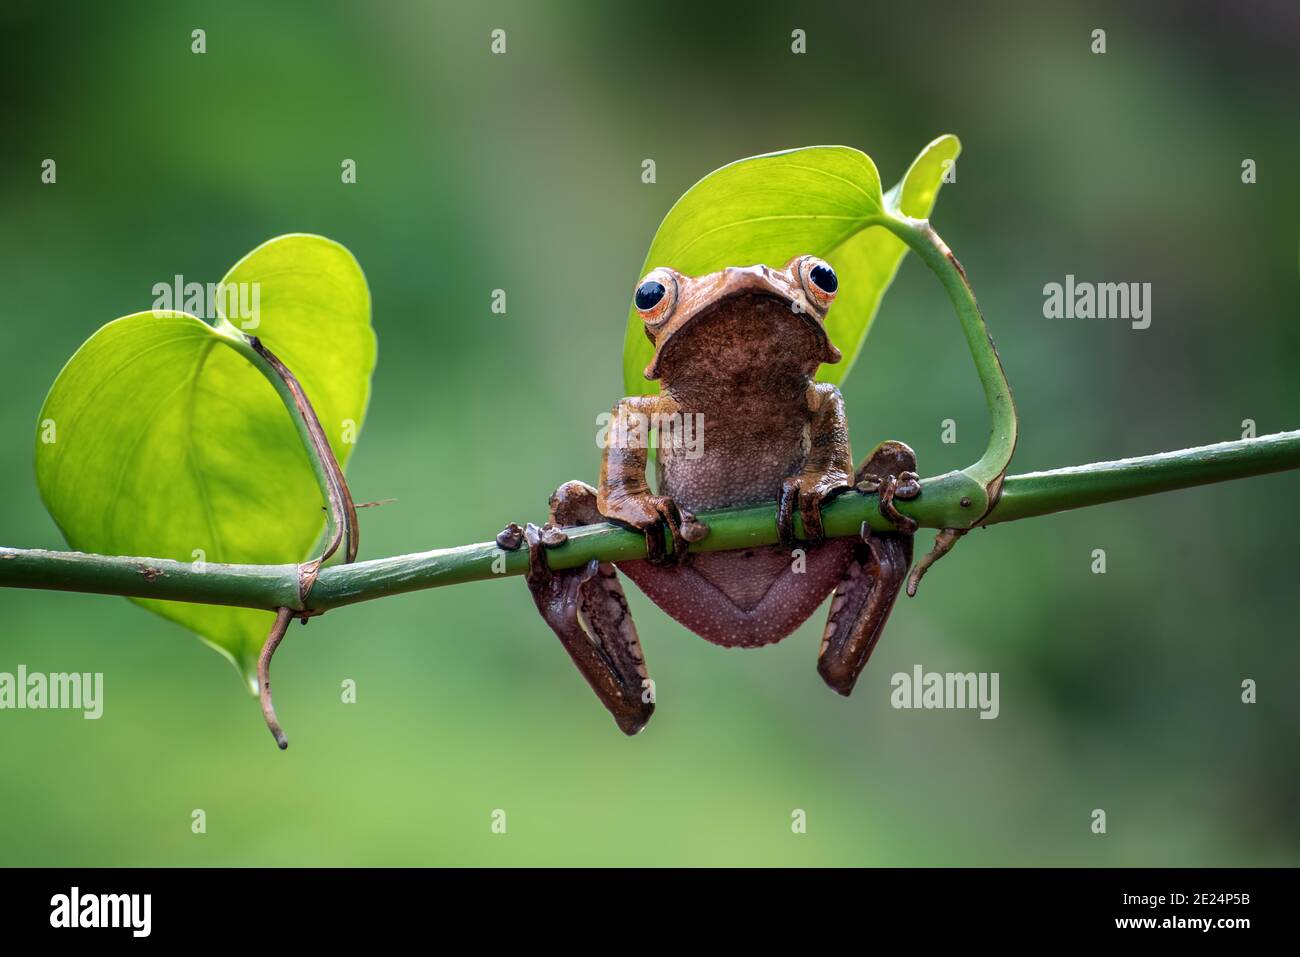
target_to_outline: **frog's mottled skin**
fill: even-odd
[[[560,528],[610,520],[645,531],[649,558],[617,566],[654,602],[697,635],[723,646],[754,647],[778,641],[796,629],[838,586],[822,643],[818,668],[832,689],[849,694],[888,615],[912,557],[909,522],[893,509],[892,499],[917,495],[914,455],[902,443],[883,443],[855,474],[841,396],[834,386],[813,380],[818,366],[841,359],[823,327],[839,283],[825,262],[803,255],[777,270],[765,266],[735,267],[697,278],[657,268],[639,284],[637,303],[656,351],[645,375],[661,382],[659,395],[623,398],[614,409],[614,426],[645,417],[703,416],[702,444],[685,446],[660,432],[656,494],[645,483],[646,450],[614,427],[606,444],[599,487],[566,482],[551,499],[551,520],[545,528],[526,527],[531,559],[528,580],[539,609],[625,733],[637,733],[653,711],[653,689],[617,574],[610,564],[593,562],[585,568],[552,573],[545,562],[545,547],[565,540]],[[708,534],[694,511],[776,502],[781,545],[735,551],[686,553],[687,544]],[[880,494],[881,505],[903,532],[822,542],[820,509],[825,499],[855,487]],[[808,540],[794,554],[793,513],[798,508]],[[518,536],[503,532],[502,545],[518,547]],[[675,544],[668,556],[665,525]]]

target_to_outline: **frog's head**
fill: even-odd
[[[796,353],[792,358],[815,369],[818,364],[839,362],[841,354],[825,332],[824,319],[838,292],[838,278],[829,264],[813,255],[800,255],[778,270],[764,265],[730,267],[704,276],[688,277],[668,267],[655,268],[637,284],[633,301],[656,352],[644,372],[646,379],[660,379],[663,360],[671,342],[693,354],[731,355],[764,354],[774,336]]]

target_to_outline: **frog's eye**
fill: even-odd
[[[799,277],[805,292],[814,303],[823,309],[828,307],[834,299],[838,290],[838,277],[830,265],[825,261],[809,255],[801,260],[799,266]]]
[[[651,310],[661,301],[666,294],[666,287],[656,280],[647,280],[637,287],[635,298],[637,309],[644,312]]]
[[[634,305],[644,321],[648,323],[657,323],[665,319],[672,310],[676,297],[676,284],[669,271],[660,269],[650,273],[637,285],[634,295]]]

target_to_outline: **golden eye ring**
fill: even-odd
[[[822,310],[827,310],[836,297],[839,283],[837,275],[831,266],[822,259],[812,256],[806,256],[798,263],[798,273],[801,285],[809,300]]]

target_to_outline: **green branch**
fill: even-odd
[[[986,517],[969,516],[968,478],[960,472],[923,480],[921,497],[896,506],[927,528],[956,528],[995,524],[1177,489],[1300,468],[1300,430],[1180,451],[1006,477],[1000,498]],[[198,565],[168,560],[0,547],[0,587],[47,589],[273,609],[304,610],[299,597],[299,565]],[[311,594],[310,610],[319,611],[416,590],[521,574],[527,563],[526,551],[504,552],[491,542],[322,568]],[[575,567],[593,559],[628,562],[645,556],[644,536],[607,523],[568,530],[569,542],[550,551],[549,561],[554,568]],[[711,532],[693,551],[725,550],[774,544],[777,539],[774,506],[700,513]],[[824,514],[825,533],[831,537],[858,535],[863,521],[881,531],[892,527],[878,511],[875,497],[846,492],[827,505]]]
[[[979,308],[965,271],[947,245],[926,220],[913,219],[893,211],[881,217],[877,222],[906,243],[941,281],[955,309],[982,385],[990,418],[990,438],[983,456],[962,472],[980,486],[977,517],[982,515],[997,501],[999,487],[1013,455],[1017,440],[1018,421],[1010,387],[997,350]],[[968,523],[957,523],[952,527],[969,527]]]

